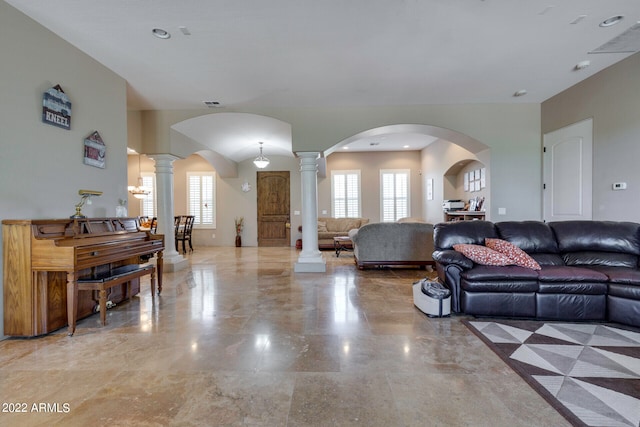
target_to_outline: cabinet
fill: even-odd
[[[450,222],[457,221],[480,220],[485,220],[485,211],[452,211],[450,212],[445,212],[445,221]]]

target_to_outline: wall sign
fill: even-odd
[[[95,131],[87,137],[84,142],[84,162],[85,164],[101,168],[105,168],[105,164],[106,146],[98,132]]]
[[[42,119],[43,123],[49,124],[55,126],[68,130],[71,128],[71,102],[60,86],[61,85],[57,85],[45,92],[43,96],[43,102]]]

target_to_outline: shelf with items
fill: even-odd
[[[445,212],[445,221],[449,222],[456,221],[483,220],[485,219],[485,211],[451,211],[449,212]]]

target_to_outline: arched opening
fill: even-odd
[[[418,217],[433,223],[444,221],[443,201],[449,199],[461,199],[467,201],[472,198],[484,197],[484,208],[487,209],[490,199],[490,151],[487,145],[461,132],[436,126],[417,124],[396,124],[366,130],[344,139],[324,152],[327,163],[326,181],[330,180],[331,169],[340,168],[348,169],[350,164],[366,164],[372,168],[402,168],[407,167],[412,169],[411,185],[413,197],[419,202],[412,203],[411,216]],[[474,168],[474,192],[464,192],[463,177],[466,170],[460,174],[460,184],[458,184],[458,172],[466,167]],[[380,191],[375,173],[362,180],[367,183],[367,195],[375,198]],[[343,153],[360,153],[353,157],[360,157],[359,161],[349,162],[332,160],[331,155],[338,156],[341,160],[346,157]],[[327,207],[330,203],[327,194],[330,190],[328,183],[321,183],[320,190],[325,199],[320,201]],[[483,185],[480,184],[480,172],[478,178],[478,190],[475,190],[475,170],[481,171],[484,175]],[[378,214],[374,213],[374,219],[378,219]],[[373,202],[374,207],[380,202]]]

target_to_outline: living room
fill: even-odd
[[[540,103],[389,106],[326,108],[256,108],[238,112],[274,117],[292,126],[292,152],[328,152],[341,143],[368,130],[409,123],[427,125],[434,136],[448,135],[420,151],[421,179],[412,179],[412,188],[422,192],[412,203],[412,216],[420,216],[432,223],[442,219],[441,201],[445,194],[439,194],[446,171],[458,161],[474,155],[487,167],[489,194],[487,198],[487,219],[506,220],[540,219],[542,215],[542,142],[544,134],[589,118],[593,119],[593,219],[633,220],[640,204],[639,198],[627,196],[640,184],[634,163],[639,148],[635,142],[640,131],[636,115],[640,101],[630,88],[638,87],[640,56],[636,53]],[[193,117],[211,114],[210,110],[127,110],[127,81],[3,2],[5,26],[20,36],[20,49],[13,49],[16,37],[3,37],[3,49],[11,60],[2,62],[7,74],[16,77],[2,81],[4,91],[2,127],[7,147],[3,155],[3,170],[21,183],[18,187],[6,181],[2,185],[3,197],[2,218],[68,217],[73,212],[79,188],[103,189],[105,193],[86,208],[89,216],[110,216],[127,193],[126,187],[136,176],[135,166],[127,167],[127,146],[145,154],[173,152],[172,142],[169,126]],[[70,84],[80,88],[73,96],[75,104],[82,107],[69,132],[40,124],[30,113],[40,102],[41,93],[58,83],[68,89]],[[107,146],[106,169],[92,168],[77,161],[84,139],[95,130],[99,130]],[[221,225],[215,241],[230,244],[234,217],[254,215],[254,207],[232,198],[220,211]],[[228,180],[228,197],[239,191],[243,181],[256,175],[250,158],[245,164],[252,174]],[[331,210],[327,180],[319,178],[319,211]],[[32,58],[45,58],[56,51],[56,73],[52,78],[49,68],[31,66]],[[298,160],[283,158],[283,168],[291,170],[295,180],[298,176]],[[434,179],[434,200],[424,198],[426,179]],[[612,191],[613,182],[627,182],[628,191]],[[255,242],[251,229],[251,221],[247,221],[246,242]],[[294,180],[290,194],[295,198],[300,194]],[[378,216],[375,207],[364,215]],[[226,210],[227,205],[239,206],[237,210]]]
[[[637,113],[640,109],[640,54],[636,53],[620,61],[539,102],[528,102],[526,97],[515,100],[508,93],[503,103],[481,103],[418,105],[371,105],[296,107],[272,106],[238,107],[216,110],[273,117],[292,126],[291,157],[272,156],[273,168],[291,171],[292,212],[301,210],[299,162],[292,153],[312,152],[327,153],[348,139],[368,130],[406,124],[429,126],[435,136],[448,130],[455,133],[413,153],[395,152],[393,156],[335,153],[327,155],[327,175],[318,179],[318,214],[330,209],[330,170],[357,167],[377,175],[380,168],[408,168],[412,171],[411,189],[418,193],[412,199],[411,215],[433,222],[441,221],[445,174],[458,161],[473,159],[488,167],[487,217],[493,221],[543,219],[542,142],[545,134],[587,119],[593,119],[593,219],[637,221],[640,200],[637,196],[640,180],[635,163],[640,156],[640,124]],[[127,198],[127,187],[139,174],[137,158],[127,156],[127,146],[146,155],[174,153],[177,147],[171,136],[171,126],[194,117],[212,114],[210,109],[169,108],[161,110],[129,110],[128,99],[135,95],[124,78],[3,1],[0,5],[1,94],[0,105],[0,163],[6,178],[0,185],[2,219],[67,218],[73,214],[80,188],[104,191],[83,209],[91,217],[113,216],[121,198]],[[216,237],[200,236],[194,245],[232,247],[234,232],[233,219],[240,215],[248,219],[243,239],[249,247],[255,241],[253,192],[243,193],[241,187],[245,180],[255,180],[255,170],[249,158],[239,164],[239,177],[219,179],[219,224],[215,231]],[[74,105],[71,130],[64,130],[41,123],[42,93],[58,84],[67,92]],[[106,167],[102,169],[82,164],[83,140],[97,129],[107,145]],[[199,159],[175,160],[176,213],[180,214],[180,190],[186,169],[209,167]],[[256,249],[249,257],[251,268],[266,260],[267,283],[286,269],[273,267],[274,260]],[[383,288],[387,279],[372,273],[367,278],[379,291],[376,300],[395,299]],[[338,288],[331,277],[319,278],[312,275],[300,280],[311,287],[330,283],[347,296],[352,288]],[[378,204],[373,200],[363,207],[363,217],[379,218]],[[377,179],[368,177],[362,191],[378,194]],[[393,329],[396,316],[378,319],[377,327]],[[385,273],[397,280],[394,289],[401,289],[399,282],[415,279],[392,271]],[[434,180],[434,200],[426,198],[426,179]],[[143,156],[141,172],[153,172],[152,162]],[[345,270],[335,280],[358,281]],[[507,375],[494,360],[489,363],[497,375]],[[625,182],[627,191],[613,191],[612,183]],[[292,214],[292,243],[299,223]],[[458,377],[456,384],[463,390],[469,383]],[[426,329],[446,328],[445,323],[430,325]],[[176,278],[181,291],[191,288]],[[226,278],[235,277],[233,270],[225,268]],[[459,336],[460,329],[452,332],[459,341],[470,340]],[[200,263],[211,263],[211,258],[197,258]],[[409,324],[415,315],[405,313]],[[243,301],[224,295],[239,305]],[[445,349],[450,344],[438,337]],[[295,260],[282,256],[290,265]],[[97,339],[94,344],[109,347]],[[119,325],[128,321],[124,314]],[[130,213],[136,215],[130,201]],[[358,159],[349,164],[351,155]]]

